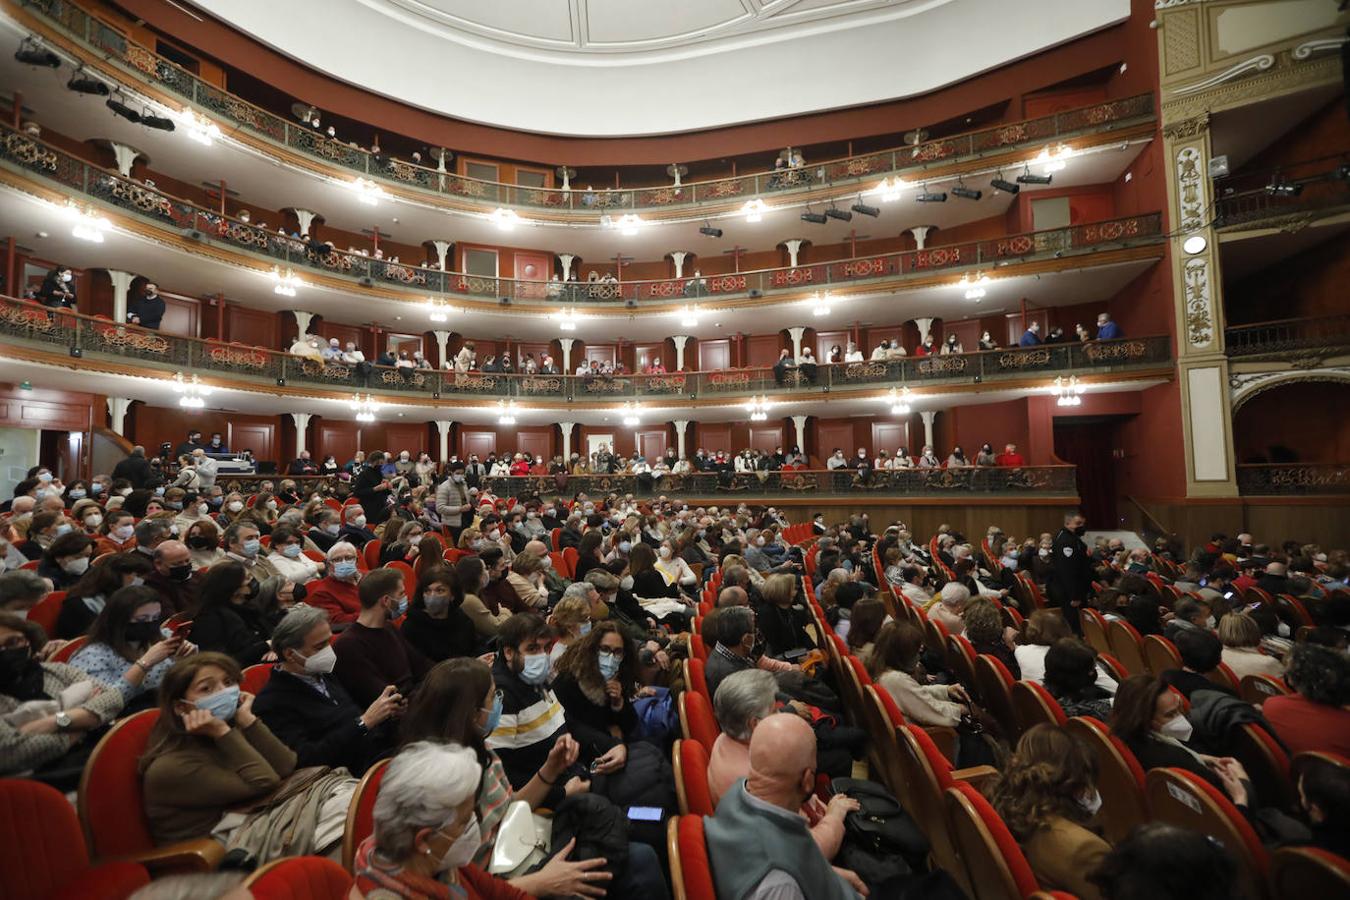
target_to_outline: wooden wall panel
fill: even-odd
[[[428,434],[429,425],[423,423],[388,423],[385,428],[384,449],[395,454],[407,449],[415,459],[420,452],[424,450],[435,452],[438,446],[431,444]]]
[[[817,421],[815,432],[814,455],[819,463],[823,465],[836,448],[843,450],[846,456],[851,456],[855,448],[853,437],[854,428],[851,420],[822,420]]]
[[[701,371],[716,371],[731,368],[731,354],[730,341],[726,339],[718,340],[703,340],[699,342],[697,350],[697,368]],[[687,356],[686,363],[690,361]]]
[[[768,367],[774,365],[778,358],[780,351],[785,347],[791,348],[791,342],[776,334],[748,336],[745,341],[747,357],[745,365],[749,367]]]
[[[771,454],[777,449],[783,447],[784,442],[783,435],[784,431],[782,423],[773,424],[768,423],[751,425],[748,430],[749,439],[748,446],[752,449],[760,450]],[[736,450],[743,449],[737,446]]]
[[[732,427],[730,423],[699,423],[697,427],[695,449],[702,446],[710,455],[721,449],[730,454],[734,453],[741,448],[732,441]]]
[[[341,466],[353,458],[357,449],[362,449],[361,442],[362,435],[359,423],[334,420],[320,419],[310,425],[310,437],[312,454],[315,459],[321,460],[330,453]]]
[[[229,447],[235,451],[252,450],[255,459],[260,461],[273,460],[279,463],[287,462],[278,459],[279,446],[278,435],[278,426],[276,422],[247,422],[239,421],[232,417],[228,422],[225,429],[225,438]]]
[[[871,452],[874,458],[884,449],[890,455],[894,455],[898,448],[908,447],[905,424],[902,422],[877,420],[873,422],[871,428]]]
[[[534,457],[542,457],[547,460],[552,459],[552,426],[516,429],[514,433],[514,439],[510,446],[510,451],[526,453]]]
[[[486,430],[469,426],[461,428],[459,450],[460,456],[466,459],[472,455],[477,455],[482,462],[489,454],[496,452],[497,438],[495,430]]]
[[[165,333],[188,337],[201,337],[201,328],[202,306],[201,302],[193,298],[164,295],[166,310],[159,330]]]
[[[270,312],[229,304],[226,310],[226,340],[272,349],[280,349],[277,316]]]

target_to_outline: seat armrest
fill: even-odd
[[[983,793],[984,786],[999,778],[999,771],[992,766],[982,765],[962,769],[954,770],[950,773],[953,780],[965,782],[970,784]]]
[[[155,877],[173,873],[189,873],[210,872],[217,868],[225,855],[225,847],[214,839],[204,838],[179,842],[118,858],[116,860],[140,863]],[[113,860],[99,860],[100,863]]]
[[[923,729],[933,741],[937,748],[950,763],[955,766],[957,746],[957,734],[954,728],[947,726],[924,726]]]

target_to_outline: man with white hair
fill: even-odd
[[[325,612],[334,629],[339,631],[356,620],[361,611],[358,587],[360,575],[358,568],[358,553],[354,545],[345,541],[339,541],[331,546],[326,554],[330,572],[325,577],[306,584],[306,603]]]
[[[948,582],[940,591],[937,600],[929,610],[929,618],[937,621],[944,626],[949,634],[954,635],[963,634],[965,626],[962,616],[970,597],[970,591],[962,584],[955,582]]]
[[[199,494],[207,494],[214,487],[218,471],[218,462],[213,458],[208,456],[203,448],[194,449],[191,457],[193,467],[197,474]]]

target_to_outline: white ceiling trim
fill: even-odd
[[[684,0],[674,5],[603,0],[520,0],[506,5],[470,0],[193,0],[196,6],[291,57],[333,77],[435,113],[516,130],[595,137],[676,133],[886,101],[934,91],[1125,20],[1130,13],[1130,0],[1018,0],[802,0],[757,4],[750,0]],[[559,32],[539,35],[540,10],[558,10]],[[351,40],[353,33],[364,36],[358,48]]]

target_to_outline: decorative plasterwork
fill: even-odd
[[[1206,111],[1198,115],[1188,119],[1174,122],[1165,126],[1162,130],[1165,139],[1172,140],[1182,140],[1198,136],[1204,132],[1209,127],[1209,116]]]
[[[1350,39],[1347,35],[1334,38],[1310,40],[1298,45],[1292,52],[1292,58],[1296,60],[1306,60],[1316,53],[1322,51],[1337,50]]]
[[[1206,209],[1207,208],[1203,159],[1203,155],[1199,147],[1192,145],[1179,150],[1176,157],[1177,185],[1177,199],[1179,210],[1179,226],[1181,231],[1185,232],[1198,230],[1205,227]]]
[[[1259,100],[1290,93],[1325,84],[1338,84],[1342,81],[1340,59],[1329,55],[1322,55],[1305,60],[1294,60],[1291,51],[1283,51],[1275,55],[1275,62],[1272,67],[1218,84],[1198,93],[1179,94],[1174,91],[1162,104],[1163,122],[1167,123],[1189,119],[1205,113],[1213,113]]]
[[[1231,408],[1234,414],[1247,402],[1261,393],[1284,384],[1324,382],[1350,384],[1350,367],[1339,367],[1311,370],[1306,367],[1302,370],[1252,373],[1230,373],[1229,382]]]
[[[1200,92],[1240,77],[1246,74],[1265,71],[1273,67],[1275,63],[1275,55],[1267,53],[1258,55],[1239,63],[1203,80],[1172,89],[1171,93],[1175,95],[1188,95]]]
[[[1155,10],[1161,10],[1193,3],[1199,4],[1202,0],[1155,0]]]
[[[1186,260],[1183,267],[1183,278],[1185,298],[1187,340],[1191,347],[1197,349],[1208,349],[1214,342],[1214,317],[1208,258],[1199,257]]]

